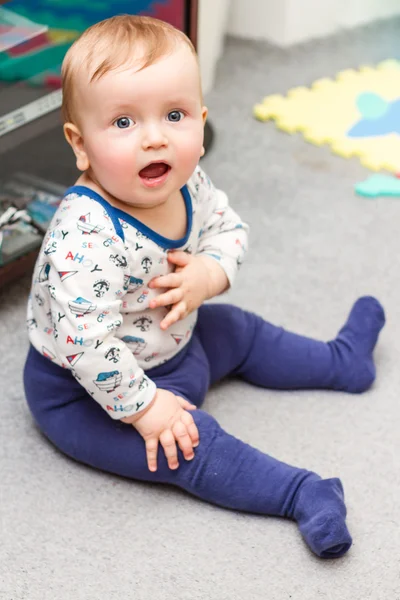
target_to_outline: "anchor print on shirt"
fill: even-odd
[[[52,241],[47,243],[44,253],[47,256],[53,254],[57,251],[57,241]]]
[[[100,279],[102,280],[97,280],[93,285],[93,289],[95,293],[96,297],[100,298],[104,296],[105,293],[109,291],[110,287],[110,282],[104,279]]]
[[[142,267],[146,274],[149,274],[151,270],[152,264],[152,260],[151,258],[146,256],[146,257],[143,258],[141,262]]]
[[[111,362],[115,363],[119,362],[120,358],[120,349],[117,347],[112,347],[104,355],[106,359],[107,360]]]
[[[125,257],[118,254],[114,254],[116,255],[110,255],[109,259],[118,267],[125,268],[127,267],[127,261]]]
[[[149,331],[151,325],[153,321],[149,317],[143,316],[142,316],[133,321],[133,325],[134,325],[143,332]]]

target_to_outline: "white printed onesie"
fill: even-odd
[[[115,419],[130,416],[145,408],[154,399],[155,385],[144,372],[174,357],[190,340],[197,316],[195,311],[166,330],[161,330],[160,323],[168,310],[164,307],[149,309],[149,302],[162,291],[148,288],[148,283],[156,276],[168,274],[174,269],[167,259],[167,251],[177,249],[194,254],[206,254],[219,261],[231,284],[247,248],[247,227],[229,205],[226,194],[215,188],[199,166],[182,190],[187,216],[187,233],[181,240],[170,240],[158,234],[123,211],[112,206],[98,194],[83,186],[74,186],[68,189],[47,231],[35,268],[28,308],[28,325],[30,341],[39,352],[60,366],[70,369],[77,380],[100,405]]]

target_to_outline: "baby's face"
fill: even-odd
[[[202,152],[204,122],[207,110],[202,106],[199,74],[196,59],[185,45],[181,44],[172,54],[163,57],[157,62],[139,71],[140,63],[108,72],[96,82],[78,81],[79,124],[85,150],[90,166],[88,173],[102,190],[122,202],[139,207],[159,205],[185,184],[193,172]]]

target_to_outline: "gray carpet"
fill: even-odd
[[[229,193],[233,205],[251,225],[251,249],[229,300],[296,331],[326,339],[334,336],[358,295],[375,294],[385,305],[388,321],[376,352],[378,377],[373,389],[361,397],[329,392],[277,392],[258,389],[239,382],[227,382],[210,391],[206,407],[228,431],[283,460],[313,469],[326,477],[339,475],[344,482],[354,546],[345,558],[327,563],[314,557],[301,540],[295,524],[283,520],[238,514],[207,505],[176,490],[136,483],[91,470],[60,455],[36,430],[24,402],[21,374],[27,343],[23,320],[30,280],[21,281],[1,293],[1,385],[0,453],[1,491],[0,598],[6,600],[119,600],[123,598],[177,600],[302,599],[400,599],[399,559],[400,543],[397,501],[400,495],[399,467],[400,373],[397,362],[400,348],[399,295],[398,273],[400,201],[393,199],[366,200],[353,195],[353,184],[369,173],[356,161],[332,156],[328,149],[310,146],[299,136],[292,137],[251,119],[251,106],[262,97],[364,63],[397,56],[400,22],[394,20],[337,37],[282,51],[263,44],[229,39],[219,68],[216,87],[207,99],[216,133],[215,145],[203,164],[215,182]],[[51,175],[61,182],[70,183],[72,161],[66,148],[56,142],[62,138],[49,131],[32,147],[7,155],[0,168],[6,172],[22,166],[39,175]]]

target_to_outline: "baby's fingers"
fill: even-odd
[[[166,316],[161,322],[160,325],[161,329],[165,330],[176,322],[185,317],[187,313],[187,307],[186,302],[182,300],[180,303],[174,304],[172,308]]]
[[[146,453],[148,466],[149,470],[153,472],[157,471],[157,460],[158,442],[157,438],[152,438],[145,441]]]
[[[167,306],[178,303],[182,300],[183,296],[183,292],[181,288],[175,288],[171,290],[162,294],[155,298],[150,301],[150,308],[154,309],[155,308],[163,306]]]
[[[167,459],[168,465],[170,469],[177,469],[179,465],[178,461],[176,441],[174,435],[170,429],[167,429],[162,432],[160,436],[160,442],[164,450],[165,455]]]
[[[199,434],[198,429],[191,414],[189,412],[185,411],[182,416],[181,419],[182,422],[186,427],[192,443],[192,447],[197,447],[199,444]]]
[[[174,288],[178,287],[182,285],[182,276],[178,273],[170,273],[170,274],[159,276],[152,279],[149,284],[149,288]]]
[[[182,421],[177,421],[173,426],[172,430],[177,442],[179,447],[181,450],[185,459],[190,460],[194,458],[193,446],[187,428]]]
[[[193,256],[183,251],[171,251],[169,252],[168,253],[168,261],[180,267],[184,267],[188,265],[193,259]]]

